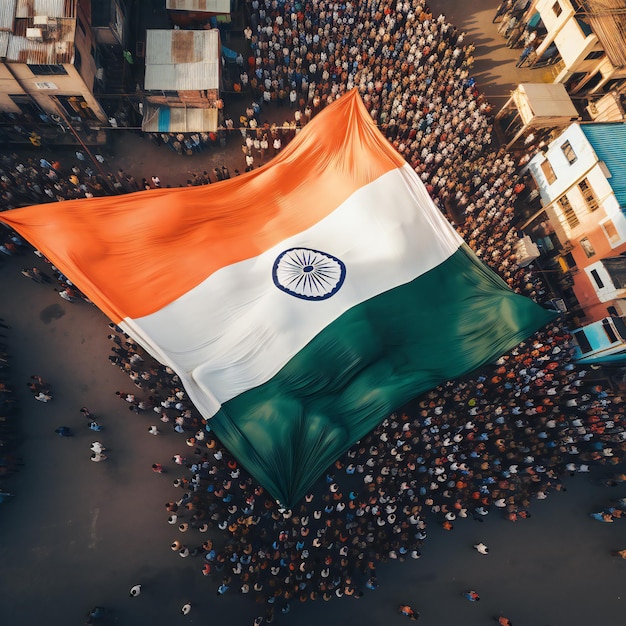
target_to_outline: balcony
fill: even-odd
[[[565,63],[562,59],[557,62],[546,69],[543,75],[544,82],[550,83],[554,83],[559,74],[566,68]]]

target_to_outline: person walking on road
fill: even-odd
[[[416,620],[419,619],[420,614],[414,609],[409,605],[400,605],[399,608],[400,613],[408,617],[412,620]]]
[[[476,602],[480,600],[480,596],[479,595],[476,591],[472,590],[468,591],[463,593],[463,594],[466,599],[467,599],[471,602]]]

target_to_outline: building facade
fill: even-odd
[[[530,161],[527,168],[535,183],[543,208],[526,226],[527,231],[542,251],[542,257],[552,260],[549,271],[560,270],[571,278],[571,287],[586,323],[601,320],[608,315],[621,316],[626,315],[626,152],[626,124],[580,124],[575,122]]]
[[[145,92],[144,113],[142,128],[144,132],[181,133],[216,132],[219,124],[221,67],[220,34],[218,29],[200,30],[171,29],[167,30],[148,30],[146,41],[146,66],[144,86]]]
[[[527,32],[534,31],[541,33],[534,41],[534,49],[530,66],[539,67],[547,63],[550,81],[565,84],[570,94],[603,94],[626,85],[626,3],[622,0],[534,0],[521,20]]]
[[[0,93],[0,111],[19,114],[42,120],[47,116],[67,117],[78,123],[107,123],[107,116],[93,93],[97,72],[95,57],[96,47],[95,37],[90,25],[90,15],[91,5],[89,0],[2,0],[0,12],[0,78],[2,82]]]

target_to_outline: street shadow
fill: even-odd
[[[52,320],[61,319],[65,314],[65,309],[59,304],[52,304],[45,308],[40,312],[40,318],[45,324],[49,324]]]
[[[487,55],[494,51],[501,51],[503,47],[495,45],[490,46],[484,45],[486,46],[476,46],[475,54],[474,52],[475,57]],[[488,63],[493,60],[489,58],[486,58],[481,61]]]

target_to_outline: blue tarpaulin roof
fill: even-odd
[[[609,182],[622,209],[626,211],[626,123],[595,123],[593,124],[582,124],[580,127],[594,150],[599,160],[604,162],[611,175]]]

